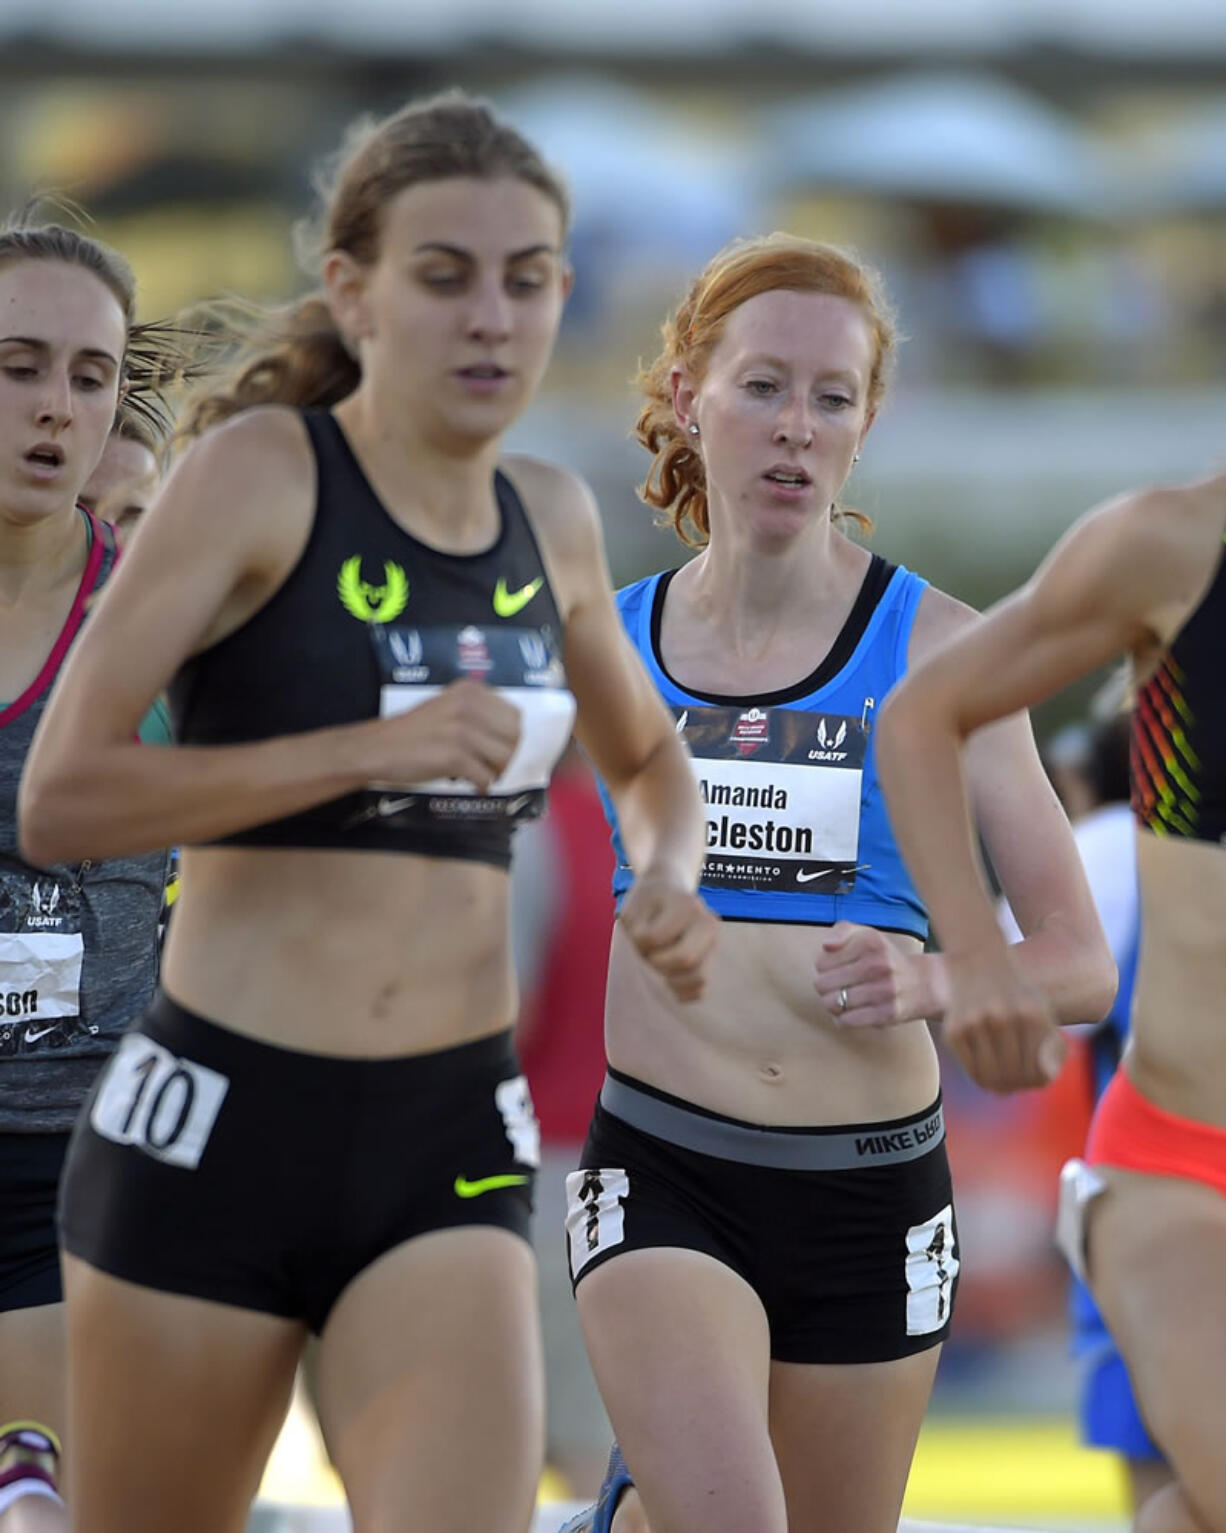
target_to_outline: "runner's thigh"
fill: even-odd
[[[1091,1286],[1126,1359],[1146,1422],[1170,1461],[1183,1488],[1209,1530],[1226,1530],[1226,1329],[1226,1200],[1216,1190],[1182,1178],[1145,1176],[1100,1167],[1109,1188],[1091,1207],[1088,1223],[1088,1261]]]
[[[326,1442],[348,1493],[356,1533],[404,1527],[439,1533],[525,1533],[530,1524],[543,1458],[544,1406],[535,1263],[529,1243],[505,1228],[465,1226],[425,1234],[386,1253],[350,1283],[328,1316],[319,1351],[317,1404]]]
[[[241,1533],[266,1461],[285,1416],[304,1332],[297,1322],[189,1296],[157,1292],[105,1274],[70,1256],[64,1261],[70,1363],[69,1438],[72,1445],[69,1488],[75,1533],[131,1533],[135,1529],[174,1529],[176,1533]]]
[[[768,1429],[769,1328],[761,1303],[744,1279],[723,1263],[700,1251],[664,1247],[629,1251],[605,1262],[577,1285],[577,1302],[590,1358],[609,1413],[655,1533],[785,1533],[787,1522],[783,1492]]]
[[[895,1533],[917,1439],[930,1395],[940,1352],[940,1345],[893,1361],[848,1365],[772,1364],[770,1391],[771,1432],[787,1498],[790,1528],[800,1530],[832,1529],[842,1533]]]

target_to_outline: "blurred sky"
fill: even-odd
[[[576,48],[648,53],[680,45],[695,55],[722,48],[735,38],[774,37],[793,46],[843,46],[896,52],[901,43],[920,51],[1033,44],[1083,46],[1116,54],[1179,52],[1191,46],[1226,47],[1226,9],[1219,0],[1170,0],[1158,6],[1147,0],[877,0],[854,6],[823,0],[667,0],[611,0],[580,6],[569,0],[350,0],[342,6],[331,0],[105,0],[0,0],[0,23],[8,30],[137,47],[256,44],[288,31],[349,46],[453,43],[466,38],[514,37]]]
[[[687,282],[728,238],[782,229],[852,247],[883,273],[904,333],[897,381],[847,493],[877,524],[874,546],[979,605],[1020,581],[1073,518],[1095,500],[1147,481],[1182,478],[1218,466],[1226,401],[1226,0],[557,0],[0,0],[0,202],[15,206],[43,187],[74,196],[137,267],[146,318],[219,293],[283,300],[311,280],[294,264],[290,230],[310,205],[310,175],[352,117],[456,84],[490,97],[560,168],[574,192],[576,284],[551,377],[514,441],[584,472],[597,489],[619,580],[685,556],[634,496],[647,459],[628,434],[637,409],[630,380]]]

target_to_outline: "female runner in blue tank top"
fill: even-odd
[[[1062,1178],[1059,1239],[1076,1272],[1085,1277],[1128,1367],[1145,1425],[1175,1473],[1175,1482],[1153,1492],[1136,1514],[1136,1533],[1226,1533],[1226,1027],[1226,522],[1226,475],[1123,497],[1082,518],[1024,588],[995,607],[972,638],[961,637],[904,684],[882,722],[879,760],[898,834],[947,951],[948,1025],[967,1068],[983,1083],[1001,1089],[1032,1083],[1054,1035],[1052,1010],[982,914],[990,908],[965,831],[966,778],[979,727],[1037,702],[1123,652],[1130,656],[1137,690],[1132,722],[1131,776],[1140,899],[1140,942],[1128,1042],[1094,1115],[1084,1163],[1070,1161]]]
[[[895,847],[876,781],[873,747],[877,710],[908,664],[975,619],[965,607],[848,539],[832,510],[882,401],[893,343],[891,322],[872,275],[835,249],[778,236],[731,247],[712,261],[666,326],[664,353],[642,379],[647,402],[637,429],[656,462],[645,493],[702,552],[687,565],[622,592],[622,618],[688,746],[707,812],[702,895],[724,921],[703,1000],[681,1008],[619,934],[613,942],[606,1023],[609,1071],[581,1166],[569,1179],[568,1241],[579,1312],[596,1375],[637,1489],[622,1492],[611,1524],[621,1533],[649,1524],[668,1533],[771,1533],[825,1527],[851,1533],[893,1530],[952,1305],[960,1260],[943,1131],[936,1055],[926,1023],[944,1014],[943,960],[923,952],[928,920]],[[1040,767],[1025,720],[1014,720],[983,739],[973,765],[976,808],[987,845],[1025,933],[1020,959],[1068,1021],[1100,1017],[1111,1000],[1113,972],[1066,821]],[[606,1533],[613,1494],[592,1523]]]
[[[590,493],[562,469],[501,453],[500,436],[528,404],[547,364],[566,292],[565,194],[533,149],[480,104],[456,95],[410,107],[354,134],[335,172],[322,235],[324,293],[304,300],[257,340],[228,387],[204,396],[188,425],[204,434],[173,470],[46,715],[23,786],[22,835],[32,857],[97,856],[159,844],[185,848],[159,997],[121,1046],[86,1107],[69,1154],[61,1206],[71,1350],[76,1533],[239,1533],[280,1423],[307,1329],[321,1333],[316,1405],[358,1529],[429,1528],[434,1533],[524,1533],[531,1519],[543,1431],[535,1276],[527,1225],[539,1133],[509,1039],[515,1009],[506,912],[511,831],[540,801],[577,709],[579,736],[614,788],[643,890],[622,918],[633,947],[679,996],[696,995],[717,923],[694,893],[701,856],[701,808],[670,720],[620,630]],[[168,685],[177,744],[155,753],[128,744],[135,719]]]

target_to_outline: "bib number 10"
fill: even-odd
[[[125,1036],[105,1072],[90,1114],[91,1125],[98,1134],[120,1144],[130,1145],[167,1164],[196,1169],[229,1086],[229,1078],[203,1065],[178,1057],[144,1035],[137,1033]]]

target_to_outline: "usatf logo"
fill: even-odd
[[[846,740],[847,726],[845,721],[840,723],[837,730],[832,733],[827,730],[825,717],[818,722],[816,736],[820,749],[808,752],[808,760],[823,761],[843,761],[848,753],[837,748]]]
[[[541,670],[547,665],[549,658],[548,648],[543,638],[537,633],[526,633],[520,635],[518,642],[521,656],[527,670]]]
[[[57,913],[61,898],[61,890],[58,883],[53,884],[48,892],[41,883],[35,882],[32,889],[30,904],[30,914],[27,919],[27,925],[31,928],[45,929],[62,925],[63,916]]]
[[[753,708],[740,715],[732,731],[731,742],[742,757],[750,755],[769,740],[769,716],[764,710]]]
[[[340,600],[349,613],[363,622],[387,623],[397,617],[406,607],[409,596],[409,583],[405,571],[397,564],[389,560],[384,561],[384,585],[376,586],[362,579],[361,555],[355,555],[344,561],[338,576],[337,587]]]
[[[415,630],[392,630],[388,636],[389,646],[398,667],[409,669],[419,667],[423,661],[424,648],[420,633]]]
[[[518,640],[519,649],[524,668],[523,679],[525,685],[548,687],[562,687],[565,683],[565,673],[559,658],[552,653],[546,630],[541,633],[533,632],[520,633]]]

